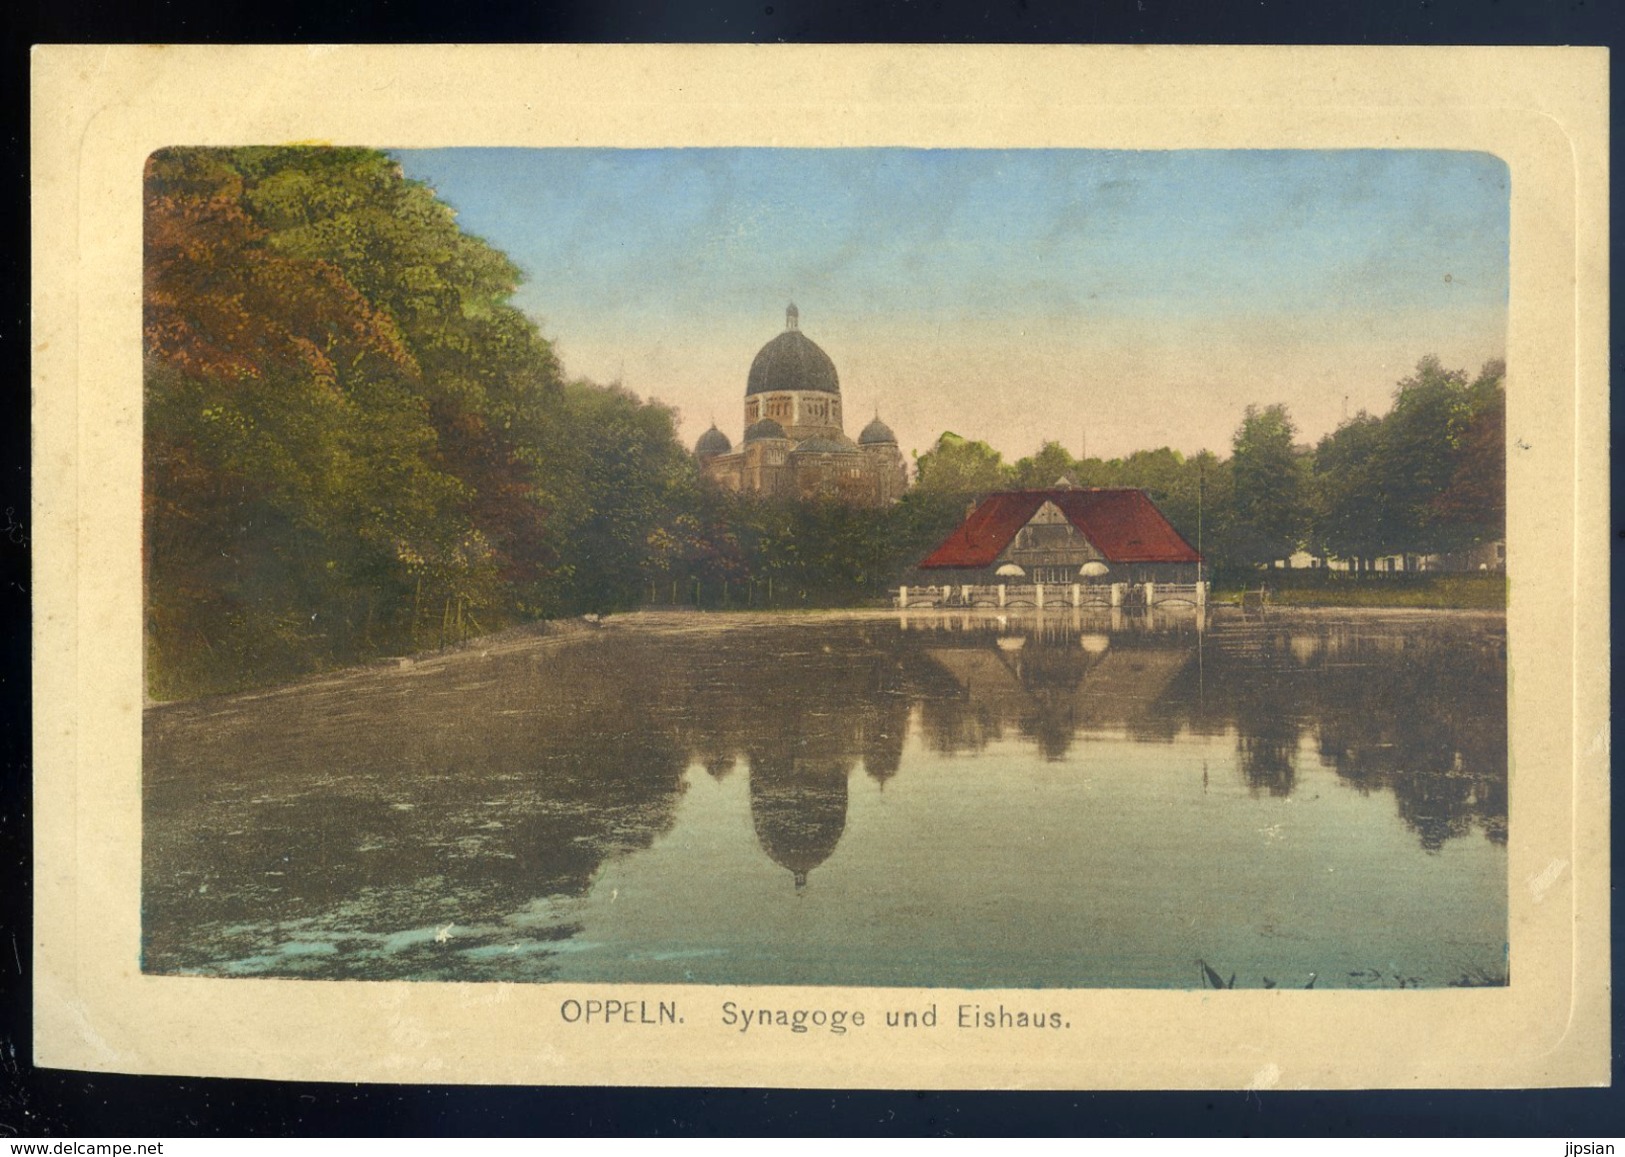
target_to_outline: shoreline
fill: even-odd
[[[893,607],[710,610],[662,607],[614,613],[596,622],[582,618],[540,620],[470,639],[454,646],[315,671],[284,682],[161,700],[145,698],[142,712],[189,708],[212,702],[257,700],[366,677],[436,669],[447,664],[514,652],[560,647],[631,628],[664,635],[713,632],[772,623],[814,626],[820,623],[851,620],[896,621],[902,614],[917,620],[929,617],[999,619],[1021,623],[1074,615],[1090,623],[1110,616],[1108,608],[1037,610],[1033,608],[916,608],[905,612]],[[1228,601],[1209,603],[1206,612],[1210,628],[1221,620],[1270,621],[1325,621],[1348,616],[1363,618],[1442,616],[1453,618],[1507,619],[1506,608],[1272,604],[1259,611]],[[1152,611],[1162,619],[1195,618],[1193,607]],[[1137,617],[1146,613],[1142,608],[1118,612]]]

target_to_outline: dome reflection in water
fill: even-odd
[[[1440,985],[1504,980],[1507,804],[1504,622],[1497,616],[1452,615],[1066,612],[1031,614],[644,615],[610,619],[603,630],[514,636],[408,667],[348,672],[281,691],[151,709],[146,720],[143,965],[148,971],[322,977],[1046,986],[1193,987],[1200,958],[1245,984]]]

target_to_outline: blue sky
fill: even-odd
[[[837,361],[851,430],[878,407],[909,449],[924,450],[942,429],[987,439],[1013,459],[1049,437],[1105,455],[1160,445],[1224,452],[1246,403],[1287,402],[1308,441],[1361,407],[1383,410],[1394,384],[1426,352],[1468,369],[1503,352],[1508,281],[1508,171],[1489,154],[1435,151],[722,150],[398,150],[406,175],[427,182],[458,211],[460,224],[513,256],[528,278],[516,299],[556,342],[569,372],[625,385],[678,406],[690,441],[713,419],[737,440],[746,371],[757,348],[782,328],[785,302],[796,301],[805,331]]]

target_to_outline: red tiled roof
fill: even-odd
[[[1071,522],[1111,563],[1196,563],[1201,557],[1178,533],[1141,489],[1067,489],[1004,492],[990,495],[934,551],[918,564],[922,568],[972,568],[990,566],[1046,500],[1053,502]]]

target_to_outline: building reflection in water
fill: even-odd
[[[689,768],[719,780],[746,773],[750,814],[760,851],[805,890],[848,833],[851,780],[859,769],[882,790],[909,774],[908,743],[924,756],[970,756],[996,743],[1028,744],[1037,758],[1058,763],[1099,758],[1082,740],[1094,733],[1154,744],[1232,737],[1238,785],[1259,796],[1288,797],[1300,788],[1310,758],[1361,794],[1385,793],[1425,851],[1477,834],[1504,845],[1507,825],[1505,627],[1497,618],[1269,615],[1068,611],[1003,615],[954,613],[757,623],[744,630],[644,633],[633,627],[562,648],[462,657],[420,674],[362,673],[341,686],[312,685],[280,697],[183,704],[148,717],[144,763],[144,945],[148,967],[160,971],[246,954],[247,925],[399,929],[430,921],[498,921],[543,897],[564,903],[587,895],[606,861],[648,848],[673,826]],[[433,943],[399,956],[399,974],[432,975]],[[356,975],[381,975],[377,961],[356,960]]]
[[[1170,690],[1200,663],[1201,621],[1192,614],[1124,614],[1119,611],[1019,618],[996,616],[978,620],[963,616],[938,623],[913,614],[904,631],[933,670],[922,678],[934,688],[924,697],[925,737],[932,749],[947,754],[975,750],[1012,732],[1031,740],[1047,760],[1064,760],[1079,735],[1106,730],[1124,732],[1137,740],[1170,741],[1182,726],[1178,713],[1166,710]]]
[[[1174,743],[1181,734],[1235,736],[1236,770],[1249,792],[1285,799],[1298,789],[1301,752],[1311,750],[1355,791],[1392,793],[1400,817],[1430,852],[1477,829],[1498,844],[1506,839],[1506,760],[1504,658],[1497,632],[1393,630],[1391,625],[1237,621],[1216,632],[1192,613],[1063,612],[1052,615],[911,614],[900,617],[895,634],[867,624],[858,645],[837,647],[841,669],[816,680],[788,679],[766,668],[752,672],[750,684],[761,700],[782,704],[772,715],[734,715],[735,746],[749,762],[751,814],[762,851],[805,888],[809,874],[832,855],[846,829],[849,779],[859,763],[883,787],[900,769],[911,707],[918,708],[919,737],[931,752],[970,755],[1009,738],[1029,742],[1046,761],[1065,761],[1082,735],[1119,733],[1139,742]],[[708,751],[727,747],[711,736]]]
[[[751,816],[759,844],[771,860],[790,872],[797,892],[807,887],[809,874],[828,859],[845,833],[851,765],[840,760],[785,758],[783,752],[752,754],[749,789]]]

